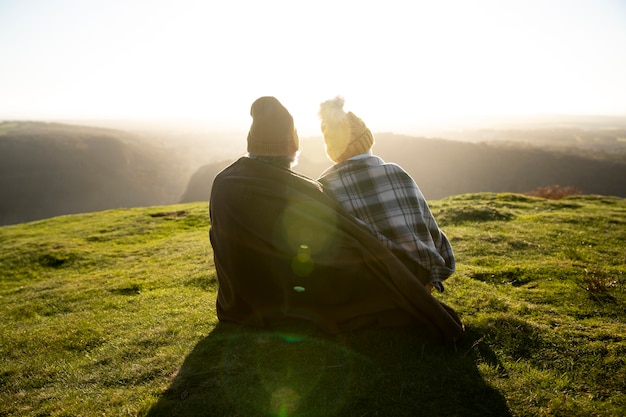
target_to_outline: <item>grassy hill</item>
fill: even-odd
[[[516,194],[465,194],[431,202],[432,210],[450,238],[458,259],[458,271],[448,282],[446,293],[435,295],[458,310],[468,329],[468,338],[455,347],[436,346],[417,330],[374,330],[331,336],[312,329],[254,330],[217,322],[215,314],[216,280],[209,241],[206,203],[117,210],[67,216],[0,228],[0,416],[353,416],[538,416],[542,415],[617,416],[626,411],[626,198],[579,196],[550,201]]]

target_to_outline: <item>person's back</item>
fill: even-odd
[[[443,282],[455,271],[455,261],[453,251],[445,234],[440,230],[420,189],[408,173],[396,164],[386,162],[370,153],[375,139],[363,122],[351,112],[347,113],[343,110],[344,99],[338,97],[320,104],[320,114],[327,154],[336,163],[320,175],[319,181],[347,211],[362,221],[384,245],[401,259],[423,283],[432,285],[443,291]]]
[[[456,341],[464,335],[464,328],[455,313],[432,297],[425,288],[414,279],[406,267],[325,193],[318,182],[302,176],[272,161],[293,157],[295,139],[287,134],[282,146],[263,146],[274,140],[257,134],[267,118],[267,112],[253,112],[254,126],[248,139],[249,155],[241,158],[216,176],[213,184],[209,205],[211,221],[210,236],[219,286],[216,306],[219,320],[269,327],[295,321],[313,324],[327,331],[336,332],[372,326],[425,326],[443,341]],[[251,152],[269,148],[273,148],[262,156]],[[276,107],[280,103],[265,99],[265,105]],[[271,132],[272,139],[281,132]]]

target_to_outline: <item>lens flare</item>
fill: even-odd
[[[332,416],[342,410],[350,396],[350,388],[353,382],[355,361],[359,355],[338,341],[331,341],[311,336],[307,332],[287,331],[266,332],[250,331],[244,329],[220,341],[222,348],[221,364],[217,369],[223,370],[218,375],[220,389],[231,404],[241,415],[261,415],[287,417],[299,415],[309,415]],[[323,401],[311,401],[319,395],[319,390],[333,385],[334,396]]]
[[[296,343],[305,340],[305,337],[299,334],[293,333],[281,333],[278,333],[278,336],[288,343]]]
[[[293,414],[297,411],[300,400],[300,395],[293,389],[289,387],[280,387],[271,394],[271,398],[270,405],[272,414],[281,417],[286,417]]]
[[[336,240],[336,232],[337,214],[331,209],[316,202],[290,202],[285,210],[276,222],[274,237],[276,247],[287,247],[293,250],[295,261],[306,265],[318,254],[331,250]]]
[[[314,268],[314,263],[311,257],[311,252],[309,246],[305,244],[301,244],[298,249],[298,251],[291,264],[292,270],[296,275],[300,277],[304,277],[310,275]],[[305,290],[301,287],[294,287],[294,290],[301,292],[299,289]]]

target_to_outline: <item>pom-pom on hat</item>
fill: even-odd
[[[299,148],[299,141],[297,133],[294,127],[294,122],[292,117],[285,107],[275,98],[270,96],[259,97],[252,105],[250,112],[253,119],[249,132],[247,140],[247,147],[248,153],[255,155],[276,156],[290,156],[295,154]]]
[[[374,139],[372,134],[363,121],[351,112],[346,113],[343,109],[345,101],[343,97],[338,96],[320,104],[319,116],[321,120],[321,129],[323,133],[326,146],[326,152],[330,159],[336,163],[338,163],[354,156],[368,152],[374,144]]]

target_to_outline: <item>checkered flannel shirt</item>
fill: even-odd
[[[449,277],[455,270],[455,260],[451,246],[446,236],[439,228],[422,193],[413,179],[398,165],[384,162],[381,158],[371,155],[361,155],[332,166],[323,173],[319,179],[326,189],[346,210],[364,223],[390,251],[403,251],[414,261],[429,271],[431,282],[439,291],[443,291],[442,281]]]

